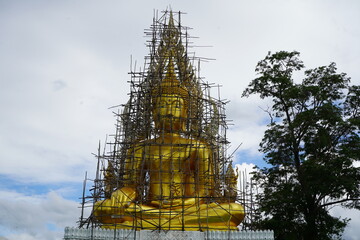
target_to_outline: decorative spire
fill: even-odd
[[[174,23],[173,15],[172,10],[170,10],[169,23],[168,24],[170,28],[175,28]]]
[[[234,202],[236,201],[237,193],[237,184],[238,174],[235,174],[235,172],[232,166],[232,163],[230,162],[227,169],[225,176],[225,183],[227,188],[225,190],[225,196],[223,196],[232,202]]]
[[[177,71],[175,74],[177,78],[180,82],[182,86],[186,87],[189,94],[194,98],[201,97],[201,94],[193,66],[191,65],[191,61],[188,57],[185,47],[182,42],[182,35],[184,38],[187,34],[181,33],[181,27],[175,25],[174,15],[171,9],[168,13],[168,18],[165,23],[160,23],[164,25],[163,26],[159,33],[160,37],[159,43],[153,45],[154,49],[154,57],[150,63],[150,67],[149,76],[151,77],[150,81],[155,85],[159,85],[161,80],[165,78],[164,74],[167,74],[167,66],[170,65],[169,61],[171,60],[174,67]]]
[[[173,57],[178,56],[179,51],[182,47],[180,41],[180,34],[179,30],[175,27],[173,15],[172,11],[170,11],[170,15],[169,18],[168,23],[169,24],[165,25],[163,34],[162,38],[165,49],[164,50],[166,51],[161,54],[168,56],[172,55]]]

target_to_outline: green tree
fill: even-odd
[[[295,83],[293,79],[293,72],[304,69],[304,64],[299,58],[299,53],[282,51],[274,54],[269,53],[266,58],[257,64],[256,71],[259,76],[250,83],[243,93],[246,98],[252,94],[259,94],[261,98],[270,98],[273,102],[272,106],[267,111],[271,120],[260,144],[260,149],[264,154],[264,159],[269,166],[260,169],[254,174],[254,178],[264,192],[258,193],[259,211],[257,226],[274,230],[276,239],[327,239],[340,238],[348,220],[334,217],[329,214],[329,209],[337,204],[349,208],[360,209],[360,168],[354,166],[354,162],[359,161],[360,155],[360,139],[359,135],[360,117],[360,86],[349,86],[350,80],[344,73],[338,73],[335,63],[304,71],[304,78],[301,83]]]

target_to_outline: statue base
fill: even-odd
[[[64,240],[175,240],[226,240],[230,239],[255,240],[274,240],[274,235],[273,231],[265,230],[267,231],[209,231],[205,232],[195,231],[168,231],[146,230],[142,230],[138,231],[132,230],[120,229],[112,230],[96,228],[92,229],[83,229],[66,227],[65,230]]]

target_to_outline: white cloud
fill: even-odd
[[[79,217],[79,204],[75,202],[65,199],[56,192],[50,192],[45,195],[29,196],[15,192],[7,191],[0,191],[0,204],[2,207],[0,213],[0,235],[10,240],[24,240],[31,239],[44,240],[59,239],[62,237],[65,226],[73,226]]]
[[[266,129],[266,126],[269,121],[268,116],[260,107],[266,108],[266,104],[270,104],[266,101],[259,101],[257,97],[252,95],[252,97],[234,100],[234,102],[229,104],[229,108],[227,108],[227,111],[229,119],[233,119],[233,124],[230,128],[228,135],[229,138],[232,143],[232,149],[236,147],[241,143],[242,144],[239,150],[245,150],[250,152],[253,154],[257,154],[258,152],[260,142]]]
[[[239,182],[238,180],[239,190],[241,190],[241,188],[247,185],[248,185],[248,187],[252,177],[252,172],[256,172],[255,165],[251,163],[243,163],[241,164],[235,164],[235,169],[237,173],[238,171],[239,177]]]
[[[360,228],[359,230],[360,222],[360,212],[359,210],[351,209],[346,209],[340,206],[336,206],[330,210],[330,212],[333,216],[338,217],[351,219],[346,229],[345,230],[343,235],[344,239],[349,240],[358,240],[360,235]]]

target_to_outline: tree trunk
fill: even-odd
[[[307,209],[307,213],[305,215],[306,226],[305,227],[304,238],[305,240],[312,239],[319,239],[318,237],[318,233],[316,223],[316,212],[313,201],[311,201],[311,198],[308,198],[307,201],[307,205],[308,205]]]

